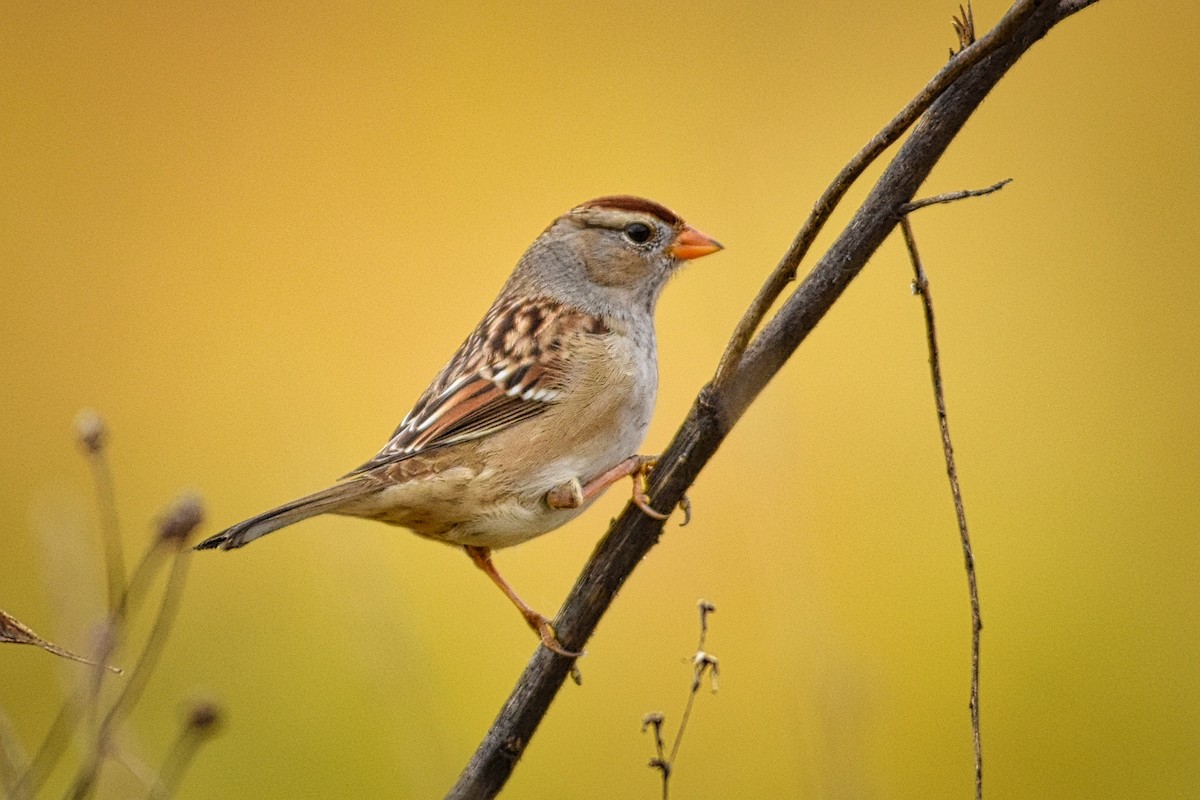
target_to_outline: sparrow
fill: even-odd
[[[634,502],[646,513],[663,518],[648,505],[643,481],[655,458],[636,455],[647,431],[655,403],[658,382],[654,310],[664,285],[685,262],[719,251],[723,246],[658,203],[632,196],[607,196],[579,205],[553,221],[523,254],[492,306],[375,456],[327,488],[251,517],[201,542],[195,549],[235,549],[276,530],[323,513],[372,519],[407,528],[420,536],[463,548],[472,561],[502,590],[549,649],[564,656],[578,656],[559,645],[548,619],[528,606],[497,572],[490,551],[515,545],[558,528],[583,512],[608,486],[632,476]]]

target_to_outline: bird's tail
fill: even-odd
[[[266,511],[230,527],[206,539],[194,547],[198,550],[219,548],[225,550],[235,549],[279,529],[320,514],[335,512],[380,488],[372,481],[364,478],[341,483]]]

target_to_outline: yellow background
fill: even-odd
[[[659,310],[661,396],[646,451],[662,448],[712,369],[733,324],[831,176],[947,59],[954,2],[503,5],[205,3],[5,3],[0,11],[0,526],[0,606],[66,646],[83,650],[104,598],[92,488],[69,427],[78,408],[94,406],[109,420],[126,546],[139,550],[156,512],[184,487],[202,490],[210,512],[205,534],[333,479],[372,454],[489,303],[523,248],[556,215],[591,196],[624,191],[659,199],[728,247],[694,264],[668,288]],[[1027,54],[976,115],[927,183],[928,194],[1016,179],[1000,195],[922,212],[914,219],[939,311],[951,419],[977,552],[984,614],[983,715],[987,782],[995,798],[1186,797],[1200,781],[1200,599],[1197,266],[1199,25],[1191,3],[1102,3],[1070,20]],[[509,784],[508,797],[657,797],[641,715],[658,709],[677,722],[687,687],[700,596],[717,605],[708,647],[722,660],[721,692],[701,696],[673,779],[676,797],[960,798],[970,793],[967,593],[930,398],[921,316],[900,242],[893,236],[731,436],[691,492],[697,518],[686,530],[671,524],[590,642],[582,688],[566,686]],[[183,798],[438,797],[455,779],[535,645],[515,613],[461,554],[376,524],[331,518],[315,520],[234,553],[198,553],[165,659],[130,724],[127,746],[155,765],[173,736],[184,697],[216,696],[229,713],[225,732],[198,756]],[[500,568],[537,608],[554,611],[626,492],[621,488],[573,525],[497,557]],[[78,667],[24,647],[0,649],[0,703],[28,748],[41,737]],[[106,772],[105,798],[136,795],[120,768]],[[975,11],[984,30],[1004,8],[986,0]]]

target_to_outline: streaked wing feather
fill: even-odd
[[[494,376],[490,379],[476,375],[426,413],[411,426],[415,434],[405,446],[415,452],[433,446],[443,446],[487,435],[522,420],[530,418],[544,411],[550,400],[536,400],[531,393],[538,391],[538,382],[509,383]],[[548,377],[543,367],[538,370],[540,377]],[[528,377],[533,374],[528,370],[522,370]]]
[[[543,298],[521,302],[497,303],[414,406],[396,430],[391,440],[374,458],[354,471],[353,475],[402,460],[425,451],[487,436],[542,413],[557,400],[571,347],[564,347],[564,340],[574,335],[607,333],[603,320]]]

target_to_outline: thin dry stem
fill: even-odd
[[[81,800],[92,793],[105,759],[109,754],[114,728],[137,702],[157,664],[162,652],[181,600],[191,552],[186,546],[183,538],[163,540],[173,542],[177,548],[161,603],[149,635],[136,663],[117,697],[109,707],[100,724],[91,749],[66,796],[72,800]]]
[[[979,713],[979,668],[982,624],[974,555],[970,539],[962,494],[958,478],[946,408],[934,311],[928,280],[916,243],[909,218],[901,217],[900,225],[914,271],[913,291],[922,299],[934,397],[946,468],[955,509],[967,576],[970,605],[972,637],[971,644],[971,681],[969,707],[973,738],[976,800],[983,800],[983,774],[981,736]],[[989,190],[973,193],[957,193],[962,197],[976,196]],[[1002,186],[1003,182],[989,189],[993,192]]]
[[[967,198],[983,196],[999,191],[1007,185],[1012,182],[1013,178],[1007,178],[985,188],[946,193],[914,201],[903,205],[899,211],[903,214],[907,214],[913,211],[933,205],[950,203]]]
[[[3,788],[5,797],[10,797],[18,777],[23,770],[26,762],[26,755],[18,738],[15,734],[8,716],[0,708],[0,788]]]
[[[220,726],[221,718],[221,711],[215,704],[204,702],[193,707],[179,732],[146,796],[148,800],[168,800],[175,795],[184,775],[201,747],[214,736]]]
[[[126,573],[114,483],[107,457],[107,430],[103,420],[95,411],[85,410],[78,414],[75,421],[76,437],[83,449],[92,470],[100,518],[106,569],[109,613],[113,614],[125,591]]]
[[[662,783],[662,799],[669,800],[669,783],[692,711],[696,697],[706,675],[710,676],[713,693],[717,692],[718,659],[705,651],[709,617],[716,610],[714,605],[705,599],[698,602],[700,617],[700,632],[696,651],[692,658],[693,668],[693,677],[685,707],[668,756],[664,755],[665,744],[662,732],[665,717],[656,711],[643,717],[642,731],[653,725],[657,756],[649,761],[649,766],[660,772]]]
[[[1037,6],[1036,0],[1018,0],[992,31],[955,55],[914,98],[847,163],[821,195],[789,248],[739,322],[719,363],[713,382],[714,387],[721,388],[730,384],[754,334],[779,296],[796,275],[798,267],[822,228],[850,187],[875,160],[902,136],[943,92],[964,73],[987,57],[1009,38],[1011,34]]]
[[[194,495],[181,496],[158,522],[158,528],[128,581],[125,577],[111,476],[104,455],[108,437],[101,418],[93,412],[81,412],[76,419],[76,437],[93,468],[106,548],[106,563],[109,573],[109,612],[100,629],[97,648],[99,656],[87,682],[80,682],[63,703],[31,761],[14,760],[4,775],[5,798],[27,800],[35,796],[58,762],[87,710],[91,719],[96,718],[106,661],[120,644],[129,616],[137,609],[164,555],[174,553],[172,568],[156,616],[136,664],[95,730],[93,744],[67,796],[86,797],[92,792],[104,761],[110,758],[124,765],[148,787],[154,778],[141,762],[116,747],[116,726],[137,702],[159,659],[182,597],[190,551],[185,546],[187,537],[202,520],[202,504]],[[191,717],[189,724],[197,730],[211,730],[203,715]],[[21,626],[39,645],[45,647],[46,643]],[[21,770],[15,777],[8,773]]]
[[[642,724],[642,732],[645,733],[648,728],[652,728],[655,742],[656,756],[650,760],[648,766],[659,771],[661,776],[662,799],[669,800],[669,782],[671,770],[670,760],[666,756],[663,732],[664,716],[661,712],[653,712],[644,716]]]
[[[13,800],[27,800],[35,795],[62,756],[71,737],[82,716],[86,689],[81,685],[76,687],[61,706],[33,757],[27,764],[11,788],[10,795]]]
[[[101,674],[93,673],[87,686],[80,685],[64,701],[46,734],[24,772],[16,782],[13,792],[14,800],[25,800],[35,795],[64,754],[68,743],[84,716],[84,712],[98,701]],[[104,622],[106,633],[100,653],[106,657],[111,654],[117,639],[117,634],[136,611],[166,552],[163,537],[156,537],[149,542],[124,589],[113,615]]]
[[[111,672],[119,674],[121,670],[117,667],[104,665],[99,662],[79,655],[53,642],[46,640],[35,632],[27,625],[6,612],[0,610],[0,642],[30,645],[37,647],[49,653],[65,659],[93,666],[102,666]]]
[[[116,765],[122,768],[143,788],[149,788],[157,778],[150,766],[128,748],[123,747],[121,742],[114,739],[110,744],[109,759]]]

